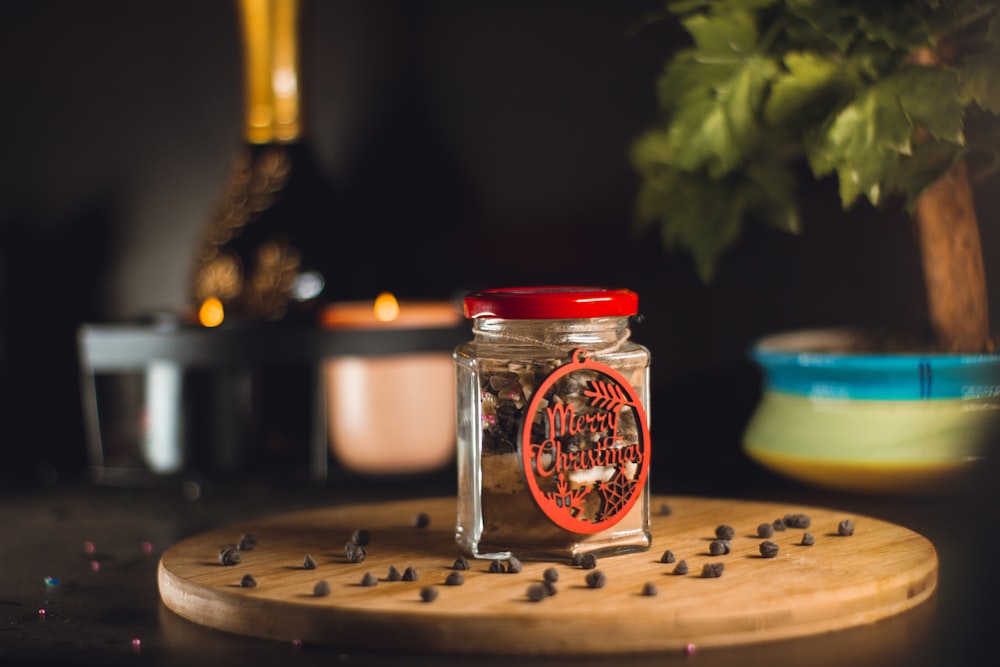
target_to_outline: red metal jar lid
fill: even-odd
[[[467,318],[534,319],[575,319],[635,315],[638,311],[638,295],[631,290],[584,286],[540,286],[533,287],[489,289],[467,295],[464,300],[464,313]]]

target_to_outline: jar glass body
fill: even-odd
[[[531,491],[521,435],[531,406],[538,406],[532,395],[537,388],[543,391],[558,369],[571,361],[577,351],[582,351],[588,362],[609,367],[634,397],[634,419],[641,419],[648,439],[650,351],[629,339],[628,317],[510,320],[487,318],[473,320],[473,340],[458,347],[454,354],[457,370],[458,510],[456,540],[474,557],[571,560],[584,554],[607,555],[648,549],[652,542],[649,530],[649,491],[645,474],[632,492],[627,510],[598,531],[580,532],[555,524]],[[593,477],[581,483],[567,475],[566,498],[575,493],[588,496],[600,486]],[[566,374],[574,388],[567,390],[565,378],[550,389],[563,395],[554,400],[574,400],[568,395],[585,393],[574,372]],[[622,442],[614,427],[603,455],[621,458]],[[599,465],[585,473],[603,475],[605,480],[614,473],[615,466]],[[648,470],[649,442],[641,443]],[[553,402],[540,395],[543,407]]]

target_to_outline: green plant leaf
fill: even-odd
[[[764,93],[769,83],[778,73],[777,65],[773,60],[752,55],[741,60],[734,61],[725,72],[717,63],[710,69],[714,75],[726,74],[709,89],[701,89],[699,94],[691,94],[684,99],[684,105],[678,108],[671,119],[669,135],[677,167],[691,172],[706,168],[714,179],[734,170],[753,149],[760,134],[759,114],[762,107]]]
[[[795,176],[789,167],[781,163],[761,161],[748,166],[743,187],[746,193],[747,207],[748,211],[769,225],[783,231],[791,233],[799,233],[801,229],[800,215],[795,197]]]
[[[850,65],[863,77],[870,81],[876,81],[894,69],[906,54],[895,51],[883,42],[860,41],[852,48],[848,58]]]
[[[961,99],[967,103],[974,103],[984,110],[994,113],[1000,113],[1000,58],[995,53],[982,55],[968,61],[959,74],[961,85]]]
[[[737,54],[747,54],[753,51],[757,42],[757,29],[754,17],[749,11],[734,11],[724,14],[712,13],[714,14],[697,13],[681,20],[682,24],[692,37],[698,51],[704,54],[731,56]]]
[[[960,94],[960,84],[957,71],[943,67],[926,67],[912,66],[900,70],[884,80],[885,84],[896,89],[898,97],[904,109],[916,125],[936,138],[960,145],[964,144],[963,125],[962,121],[964,112]]]
[[[791,32],[803,41],[812,41],[821,36],[842,53],[846,53],[859,34],[857,22],[848,15],[844,15],[843,9],[836,0],[786,0],[785,7],[790,15],[801,20],[809,29],[808,33],[801,27],[793,27]]]
[[[851,90],[851,80],[838,62],[816,53],[795,51],[785,54],[783,61],[786,70],[776,77],[764,108],[764,118],[767,124],[773,127],[789,125],[804,125],[826,114],[828,105],[835,102],[842,93]]]
[[[917,199],[924,189],[943,175],[964,152],[962,148],[951,142],[936,140],[931,140],[914,145],[912,155],[900,156],[898,165],[885,179],[886,189],[900,193],[904,198],[906,209],[912,212]]]
[[[739,238],[744,212],[744,203],[734,190],[729,180],[716,181],[677,171],[670,191],[665,194],[669,202],[662,219],[661,233],[665,248],[670,252],[681,246],[691,253],[699,276],[706,282],[711,281],[714,276],[719,256]]]
[[[895,88],[883,81],[869,87],[840,111],[814,144],[807,147],[811,164],[817,176],[825,175],[831,168],[837,171],[841,202],[845,209],[850,207],[858,197],[864,195],[874,204],[878,204],[881,194],[880,180],[897,165],[899,154],[912,152],[910,140],[913,127],[897,96]]]
[[[663,73],[657,80],[656,92],[661,109],[668,113],[692,100],[709,99],[715,96],[715,91],[726,87],[729,80],[733,75],[735,69],[733,60],[719,62],[701,59],[698,52],[688,51],[675,57],[665,68]]]
[[[921,48],[931,46],[931,37],[926,19],[920,2],[897,2],[889,3],[868,1],[854,4],[858,12],[858,28],[871,42],[883,42],[893,49],[908,52]]]

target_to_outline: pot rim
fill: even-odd
[[[931,364],[936,368],[954,368],[975,365],[1000,365],[1000,353],[958,354],[939,352],[888,352],[870,353],[846,351],[850,344],[859,340],[862,334],[856,329],[841,326],[840,328],[812,328],[784,331],[760,337],[750,347],[750,357],[765,366],[837,367],[845,369],[872,370],[880,369],[910,368],[917,364]]]

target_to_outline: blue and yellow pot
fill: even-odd
[[[983,460],[1000,434],[1000,354],[976,355],[920,354],[870,354],[855,352],[859,336],[852,330],[824,330],[795,331],[761,338],[751,349],[751,356],[763,373],[762,397],[744,433],[743,447],[748,456],[769,469],[804,482],[848,491],[917,495],[953,490],[977,462]]]

